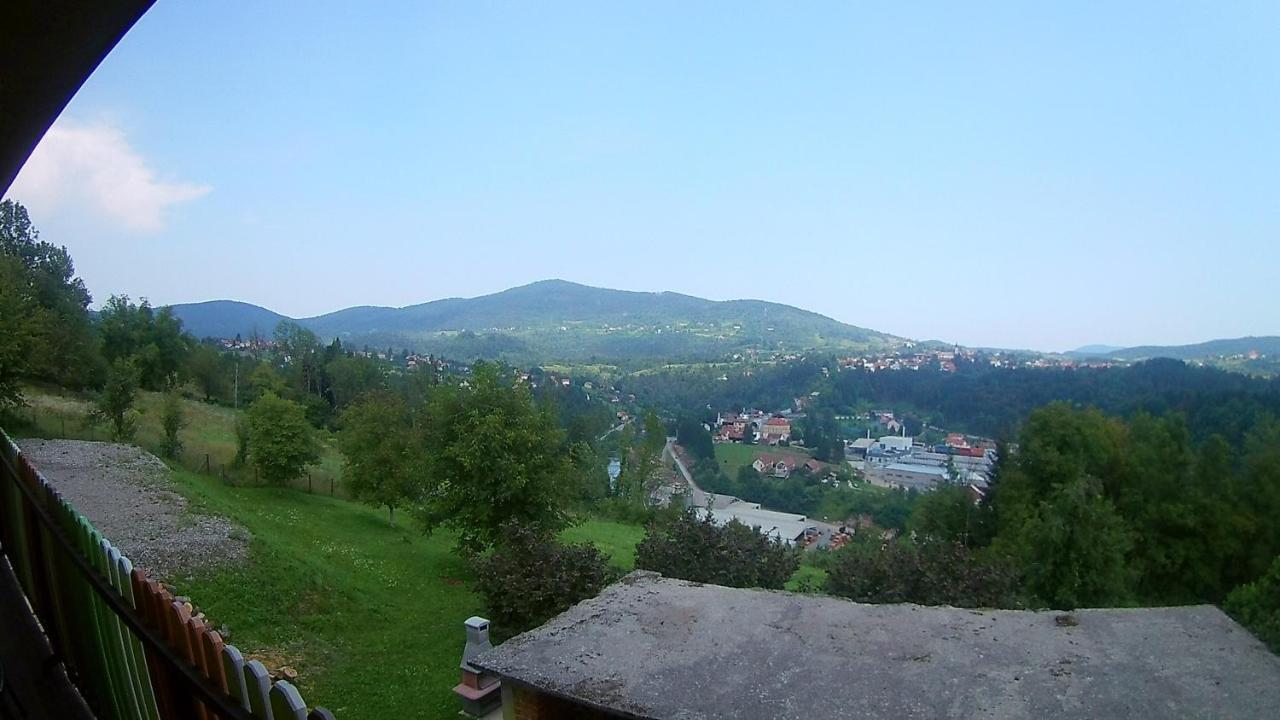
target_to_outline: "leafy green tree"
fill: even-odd
[[[117,358],[109,368],[104,386],[96,398],[91,416],[94,420],[110,423],[112,438],[118,442],[126,442],[132,440],[136,431],[136,420],[133,413],[133,408],[139,385],[139,372],[133,359]]]
[[[161,421],[162,437],[160,449],[163,456],[170,459],[178,457],[184,447],[179,434],[186,424],[186,420],[181,398],[177,392],[172,391],[166,394],[161,409]]]
[[[590,502],[598,501],[610,496],[610,478],[608,473],[606,459],[588,441],[580,440],[576,442],[568,442],[565,450],[575,475],[581,478],[580,487],[580,495],[583,500]]]
[[[903,540],[885,543],[868,535],[860,535],[857,540],[835,552],[828,565],[828,573],[824,586],[827,593],[869,603],[894,603],[909,602],[927,605],[951,605],[959,607],[983,607],[1006,608],[1018,606],[1018,578],[1015,566],[1003,557],[978,554],[959,543],[942,540],[927,539],[920,541]]]
[[[248,463],[250,454],[251,428],[249,420],[245,415],[241,414],[237,418],[234,425],[234,429],[236,442],[236,453],[233,460],[234,467],[243,467]]]
[[[548,408],[537,406],[526,387],[514,385],[511,376],[495,365],[478,362],[466,384],[442,384],[432,393],[422,425],[428,486],[419,514],[427,531],[445,525],[457,530],[459,547],[476,550],[491,546],[500,538],[500,525],[511,520],[537,524],[551,532],[568,524],[567,504],[577,492],[568,457],[561,451],[563,436]]]
[[[262,480],[270,484],[283,485],[302,474],[307,466],[316,462],[320,456],[312,428],[301,405],[279,397],[268,391],[251,404],[247,411],[250,459],[257,469]]]
[[[15,258],[0,255],[0,339],[0,397],[0,411],[23,403],[20,380],[30,372],[29,359],[37,339],[32,316],[38,306],[27,284],[24,269]]]
[[[268,392],[283,397],[288,390],[284,379],[276,369],[269,363],[264,361],[257,364],[249,374],[247,381],[249,392],[249,397],[254,400]]]
[[[366,393],[381,389],[384,385],[384,373],[375,361],[364,357],[350,357],[342,356],[328,362],[326,368],[330,401],[335,408],[341,408],[354,401]]]
[[[677,440],[695,459],[706,459],[715,457],[715,450],[711,434],[697,417],[692,415],[685,415],[678,420],[676,432]]]
[[[1241,586],[1230,593],[1224,606],[1225,610],[1271,648],[1276,653],[1280,654],[1280,556],[1276,556],[1267,573],[1255,581]]]
[[[282,320],[275,330],[274,337],[277,353],[283,358],[287,384],[300,395],[321,394],[323,390],[323,353],[318,340],[313,332],[294,322]]]
[[[344,484],[355,498],[374,506],[388,508],[389,523],[394,526],[395,509],[421,500],[424,484],[422,477],[423,464],[421,449],[414,436],[414,420],[408,406],[402,398],[394,394],[383,391],[364,395],[349,405],[340,417],[339,448],[344,456]]]
[[[632,513],[647,509],[649,498],[659,481],[662,453],[666,443],[666,433],[665,428],[654,412],[648,410],[642,420],[643,433],[637,433],[633,427],[627,427],[619,435],[618,444],[621,451],[621,470],[614,492],[617,501],[630,508]]]
[[[823,406],[809,408],[805,418],[795,426],[800,428],[805,446],[813,449],[815,458],[822,461],[835,463],[844,461],[844,447],[834,413],[830,408]]]
[[[229,364],[220,351],[212,345],[202,343],[194,346],[187,358],[186,373],[202,392],[206,401],[221,400],[231,397],[230,387],[232,380],[229,376]]]
[[[98,327],[102,342],[102,352],[108,363],[123,358],[132,358],[139,369],[140,381],[144,388],[158,391],[167,389],[174,383],[185,366],[194,341],[182,328],[182,324],[169,307],[154,310],[145,298],[135,305],[127,295],[111,296],[99,315]]]
[[[958,543],[968,547],[982,547],[989,543],[994,533],[993,521],[989,507],[975,503],[966,486],[943,486],[933,491],[922,494],[916,502],[908,523],[908,528],[920,537],[950,543]]]
[[[8,267],[0,272],[0,281],[10,290],[21,288],[24,301],[22,326],[36,339],[28,349],[23,373],[70,387],[96,386],[101,380],[104,369],[93,334],[88,309],[91,298],[82,280],[76,276],[72,260],[66,249],[41,240],[24,207],[12,200],[0,201],[0,258],[4,258]]]
[[[799,567],[801,551],[763,534],[735,520],[719,526],[709,514],[689,508],[673,517],[655,519],[646,529],[646,536],[636,548],[636,568],[657,571],[667,577],[734,587],[754,587],[781,589]]]
[[[570,545],[559,542],[552,533],[536,525],[511,522],[502,526],[498,535],[500,539],[493,552],[478,559],[476,565],[476,587],[498,632],[505,637],[540,625],[578,602],[593,597],[619,574],[608,565],[607,558],[591,544]]]
[[[1025,586],[1030,595],[1054,608],[1067,608],[1126,605],[1132,602],[1134,577],[1127,559],[1132,546],[1131,534],[1112,503],[1103,496],[1101,482],[1085,475],[1063,483],[1027,512],[1011,515],[996,547],[1017,559],[1025,574]]]
[[[1280,492],[1280,420],[1268,415],[1263,417],[1247,435],[1245,441],[1241,476],[1237,493],[1241,501],[1240,510],[1246,517],[1250,528],[1251,552],[1244,559],[1250,577],[1256,577],[1264,573],[1271,559],[1280,554]]]

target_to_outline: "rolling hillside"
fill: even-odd
[[[197,337],[233,338],[238,334],[247,338],[255,332],[268,337],[281,320],[289,319],[284,316],[253,304],[228,300],[217,300],[173,306],[175,313],[182,320],[185,327]]]
[[[1108,348],[1103,352],[1100,346],[1088,346],[1066,354],[1083,359],[1099,358],[1132,362],[1158,358],[1167,358],[1216,367],[1226,370],[1255,376],[1270,377],[1280,375],[1280,337],[1272,336],[1248,337],[1212,340],[1207,342],[1178,346],[1141,346],[1125,348]]]
[[[547,280],[471,299],[451,298],[400,308],[360,306],[297,321],[323,338],[338,337],[347,343],[402,347],[464,359],[499,358],[512,360],[565,361],[630,359],[701,360],[754,351],[768,353],[816,349],[849,350],[888,347],[900,342],[900,338],[839,322],[819,314],[784,305],[755,300],[713,301],[675,293],[644,293],[596,288],[559,280]],[[246,336],[255,329],[267,334],[284,316],[254,305],[227,300],[174,306],[174,311],[197,337]]]
[[[1252,352],[1270,356],[1280,354],[1280,337],[1273,336],[1251,337],[1214,340],[1196,344],[1177,346],[1142,346],[1119,349],[1106,354],[1110,357],[1128,360],[1136,360],[1160,357],[1187,360],[1197,360],[1248,354]]]

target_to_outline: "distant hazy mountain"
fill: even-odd
[[[1196,344],[1176,346],[1140,346],[1114,350],[1106,355],[1119,359],[1137,360],[1160,357],[1188,360],[1202,360],[1248,354],[1255,351],[1261,355],[1273,356],[1280,355],[1280,337],[1274,336],[1249,337],[1213,340]]]
[[[471,299],[451,298],[400,308],[360,306],[297,321],[324,339],[338,337],[348,344],[403,347],[460,358],[487,357],[546,360],[712,359],[739,352],[764,352],[824,349],[853,351],[897,345],[901,338],[847,324],[791,306],[755,300],[714,301],[670,292],[648,293],[595,288],[559,280],[547,280]],[[255,328],[267,336],[284,316],[254,305],[228,300],[173,306],[176,314],[196,337],[248,336]]]
[[[1076,355],[1105,355],[1116,351],[1123,350],[1124,346],[1118,346],[1099,344],[1085,345],[1068,352],[1067,354]]]
[[[256,331],[260,335],[269,337],[279,322],[289,318],[253,304],[228,300],[216,300],[173,306],[174,312],[183,322],[185,328],[197,337],[233,338],[238,334],[246,338]]]

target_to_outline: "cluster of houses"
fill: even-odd
[[[741,413],[722,413],[717,416],[716,426],[713,430],[713,442],[755,442],[762,445],[784,445],[790,442],[792,434],[791,419],[783,414],[769,414],[757,410]]]
[[[804,458],[793,455],[778,455],[767,453],[762,453],[755,458],[752,464],[753,469],[765,476],[780,479],[786,479],[799,470],[803,470],[815,477],[825,477],[834,473],[832,466],[812,458]]]
[[[1060,356],[1048,356],[1037,353],[994,351],[988,352],[956,347],[949,350],[912,351],[908,349],[893,352],[840,358],[839,365],[841,370],[861,370],[871,372],[884,371],[919,370],[927,368],[935,368],[942,372],[956,372],[958,362],[981,363],[1000,368],[1072,368],[1081,367],[1100,368],[1127,365],[1125,361],[1097,358],[1084,360]]]
[[[933,350],[914,352],[898,352],[882,354],[844,357],[839,362],[841,369],[858,369],[871,372],[884,371],[917,370],[924,368],[934,367],[944,372],[956,372],[956,360],[972,361],[976,355],[974,351],[956,347],[950,350]]]

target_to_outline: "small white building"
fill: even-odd
[[[882,450],[895,450],[909,452],[913,446],[913,438],[904,436],[883,436],[878,439],[876,445]]]

